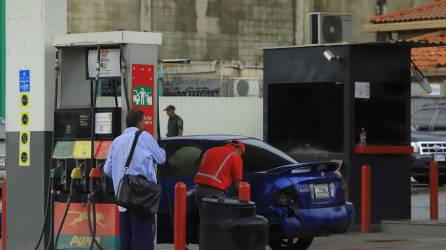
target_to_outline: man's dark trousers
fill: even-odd
[[[134,212],[127,211],[125,212],[120,212],[120,250],[155,250],[154,242],[154,238],[156,233],[155,215],[144,216]]]

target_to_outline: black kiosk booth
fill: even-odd
[[[374,43],[340,44],[275,48],[264,49],[264,140],[288,153],[299,161],[316,161],[335,160],[344,162],[341,169],[348,186],[350,200],[354,203],[358,219],[360,214],[361,184],[361,165],[366,164],[371,165],[371,217],[372,223],[378,223],[382,220],[410,219],[411,207],[410,165],[411,163],[410,128],[411,67],[410,60],[412,43],[408,42],[388,43],[378,42]],[[361,130],[366,132],[367,146],[359,146]]]

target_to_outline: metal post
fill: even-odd
[[[430,219],[433,220],[438,220],[438,164],[436,161],[432,161],[429,168],[429,175],[430,195]]]
[[[370,166],[366,165],[363,165],[362,168],[361,194],[361,232],[363,233],[367,233],[369,232],[371,212],[370,213],[371,205],[371,173]]]
[[[247,182],[240,182],[239,189],[239,196],[240,200],[245,201],[250,201],[251,199],[251,191],[250,184]]]
[[[175,192],[174,215],[174,250],[185,250],[186,242],[186,186],[183,182],[178,182],[175,186]]]

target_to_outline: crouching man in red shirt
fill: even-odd
[[[195,193],[195,200],[199,208],[201,205],[201,200],[206,197],[217,197],[225,198],[228,190],[234,185],[238,193],[239,182],[243,180],[243,162],[242,157],[245,152],[245,146],[243,142],[239,141],[230,141],[228,144],[210,149],[206,152],[200,164],[198,172],[193,180],[197,185]]]

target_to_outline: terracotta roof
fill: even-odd
[[[446,46],[439,46],[437,47],[430,47],[416,48],[412,49],[411,55],[412,59],[417,66],[418,67],[423,70],[435,69],[436,68],[446,67]],[[440,42],[446,42],[446,31],[440,31],[431,33],[411,38],[410,40],[417,41]]]
[[[375,23],[373,24],[382,23],[388,23],[403,22],[418,21],[433,20],[446,19],[446,0],[441,0],[431,3],[425,4],[415,7],[403,9],[399,11],[393,12],[386,14],[377,16],[373,16],[369,19],[370,23]]]

